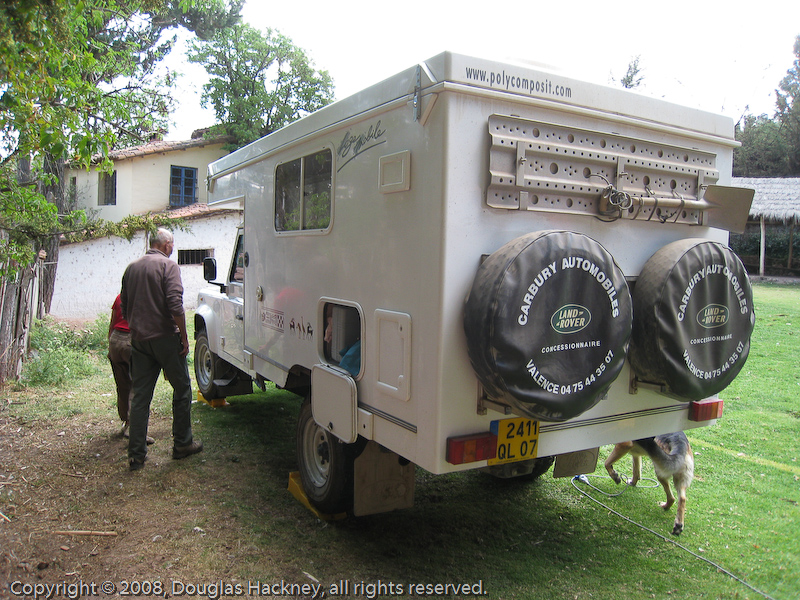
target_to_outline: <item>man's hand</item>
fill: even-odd
[[[173,315],[173,319],[175,323],[179,330],[180,335],[182,344],[182,349],[179,356],[186,357],[189,352],[189,345],[185,319],[185,314],[180,315]]]

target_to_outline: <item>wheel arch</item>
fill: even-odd
[[[194,337],[196,340],[199,333],[204,332],[210,337],[211,331],[208,330],[214,327],[214,314],[211,308],[207,305],[201,305],[197,307],[194,317]]]

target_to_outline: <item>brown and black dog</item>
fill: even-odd
[[[654,464],[656,476],[666,493],[666,502],[659,504],[666,511],[673,505],[676,499],[671,490],[668,481],[671,476],[678,498],[677,512],[672,534],[679,535],[683,531],[686,502],[686,492],[693,479],[694,471],[694,462],[693,453],[686,435],[682,431],[673,433],[617,444],[605,462],[605,466],[610,476],[618,485],[622,480],[612,465],[629,453],[633,455],[633,476],[627,483],[632,486],[636,485],[641,478],[641,456],[648,455]]]

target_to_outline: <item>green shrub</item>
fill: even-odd
[[[106,351],[108,342],[108,329],[109,317],[101,314],[94,322],[80,328],[72,327],[67,324],[58,322],[50,317],[35,321],[31,329],[30,346],[31,350],[41,353],[66,348],[84,352],[89,351]]]
[[[25,362],[20,382],[23,385],[35,387],[46,386],[62,386],[72,381],[77,380],[93,375],[97,370],[95,363],[98,357],[104,356],[107,350],[108,326],[108,316],[102,314],[93,322],[82,328],[76,328],[47,317],[43,320],[34,322],[30,334],[30,353]]]
[[[55,386],[61,387],[73,381],[78,381],[96,373],[97,369],[91,356],[83,352],[69,348],[62,347],[41,353],[32,353],[25,362],[20,382],[23,385],[32,387]]]
[[[787,260],[789,251],[789,241],[792,240],[793,258],[800,258],[800,236],[797,231],[792,237],[789,227],[781,226],[770,226],[767,230],[765,238],[766,251],[765,256],[769,259]],[[755,228],[748,227],[747,231],[743,234],[731,234],[730,239],[730,247],[741,256],[758,256],[760,252],[760,232]]]

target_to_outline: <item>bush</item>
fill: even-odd
[[[769,259],[773,259],[787,261],[789,252],[789,242],[792,238],[793,258],[800,258],[800,235],[791,236],[789,227],[783,226],[770,226],[766,231],[765,242],[766,249],[765,256]],[[731,234],[730,239],[730,247],[741,256],[760,256],[760,231],[756,228],[748,227],[744,234]]]
[[[84,352],[91,351],[106,351],[108,342],[108,330],[109,316],[101,315],[92,323],[80,328],[72,327],[67,324],[56,321],[49,316],[42,320],[36,320],[31,329],[30,346],[32,351],[36,351],[40,353],[66,348]]]
[[[30,342],[30,353],[24,365],[20,383],[29,386],[63,386],[71,381],[80,379],[93,375],[97,370],[95,363],[97,356],[104,356],[107,350],[108,326],[109,318],[102,314],[94,322],[83,328],[74,328],[48,317],[40,321],[35,321],[31,329]]]
[[[90,355],[76,350],[62,347],[48,352],[32,354],[24,364],[20,383],[26,386],[36,387],[53,386],[63,386],[73,381],[82,379],[93,375],[98,370]]]

